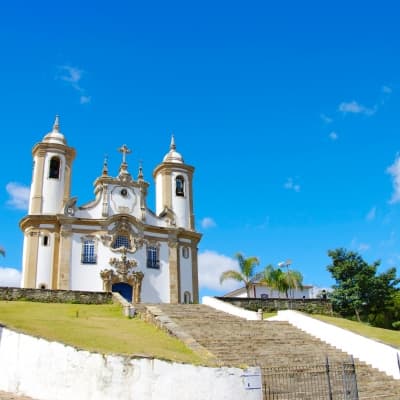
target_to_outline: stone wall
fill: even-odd
[[[282,310],[295,310],[310,313],[326,314],[331,315],[332,313],[332,305],[329,300],[319,299],[298,299],[270,298],[266,299],[256,298],[221,297],[220,297],[215,297],[218,299],[248,310],[255,311],[261,309],[266,312],[272,312]]]
[[[23,301],[30,301],[52,303],[65,303],[88,304],[104,304],[112,302],[112,293],[102,292],[77,291],[67,290],[33,289],[6,287],[0,287],[0,300],[12,301],[16,300]]]

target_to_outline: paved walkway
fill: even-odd
[[[20,396],[13,394],[0,391],[0,400],[34,400],[30,398],[25,396]]]

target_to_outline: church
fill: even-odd
[[[198,302],[198,244],[202,235],[195,230],[193,203],[193,179],[194,167],[186,164],[181,154],[177,152],[173,135],[169,150],[160,164],[155,167],[153,174],[155,183],[156,211],[154,212],[147,207],[147,196],[149,185],[144,179],[142,168],[138,170],[137,179],[133,178],[128,169],[128,156],[131,151],[125,144],[118,149],[122,158],[117,177],[109,175],[107,160],[103,163],[101,175],[94,180],[94,200],[79,206],[76,197],[71,197],[72,166],[76,153],[74,148],[68,146],[66,138],[60,131],[59,117],[57,115],[51,132],[45,135],[42,140],[32,148],[33,170],[28,213],[19,223],[24,235],[22,287],[29,288],[94,291],[113,291],[121,293],[128,301],[155,303],[185,303]]]

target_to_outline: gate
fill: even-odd
[[[271,400],[358,400],[358,394],[357,381],[355,367],[353,357],[349,361],[339,362],[330,362],[327,356],[325,363],[310,365],[280,367],[262,368],[264,399]]]

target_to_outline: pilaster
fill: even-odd
[[[72,244],[72,235],[71,226],[67,225],[62,227],[60,236],[59,251],[58,274],[58,282],[57,288],[63,290],[70,290],[70,263]]]
[[[193,301],[195,303],[199,303],[199,292],[198,271],[198,250],[196,245],[192,246],[191,250],[192,264],[192,281]]]
[[[40,231],[36,230],[31,230],[25,234],[25,240],[27,240],[26,257],[24,261],[24,270],[25,268],[23,287],[26,288],[36,288],[37,265],[38,259],[38,251]]]
[[[170,294],[170,304],[176,304],[180,303],[180,275],[179,254],[179,250],[178,241],[174,238],[170,238],[169,243],[169,262]]]

